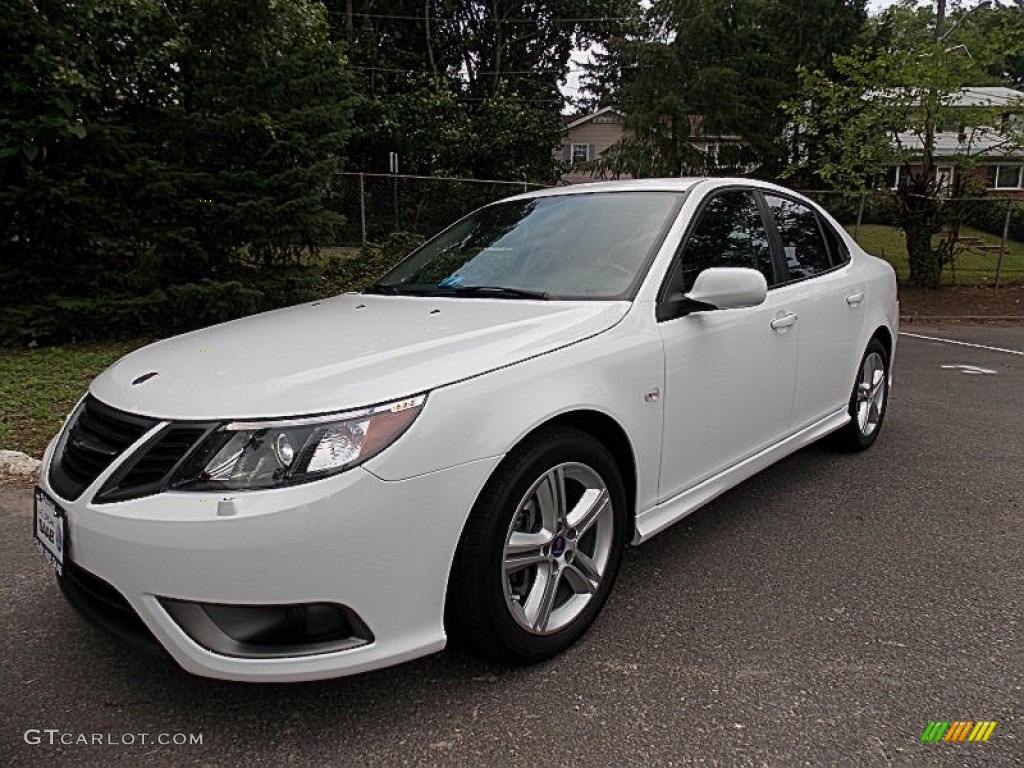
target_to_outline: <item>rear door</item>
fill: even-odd
[[[794,431],[847,407],[861,350],[854,349],[860,337],[866,287],[855,280],[845,243],[829,222],[805,202],[778,193],[765,191],[764,196],[776,240],[786,270],[785,281],[776,291],[800,318],[800,342],[799,365],[793,414]]]
[[[711,477],[786,436],[790,428],[800,331],[789,298],[774,290],[778,265],[772,251],[762,203],[751,189],[731,188],[711,193],[695,217],[662,289],[662,298],[690,288],[698,273],[709,267],[751,267],[764,273],[770,289],[765,304],[750,308],[699,312],[659,322],[666,360],[662,462],[659,501],[664,501]]]

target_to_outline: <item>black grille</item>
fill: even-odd
[[[53,488],[61,497],[73,501],[127,448],[158,423],[156,420],[125,413],[106,405],[89,394],[73,416],[70,424],[57,448],[57,453],[51,467],[50,481]]]
[[[96,502],[108,502],[140,497],[158,492],[163,489],[192,448],[207,434],[211,425],[170,425],[144,446],[120,468],[107,482],[96,498]]]

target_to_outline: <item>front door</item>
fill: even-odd
[[[749,267],[761,270],[770,286],[765,303],[751,308],[698,312],[659,323],[666,363],[663,442],[659,501],[665,501],[785,437],[790,430],[800,329],[794,309],[773,288],[776,270],[760,204],[751,190],[731,189],[715,193],[706,201],[684,242],[668,284],[672,291],[688,291],[698,273],[709,267]]]

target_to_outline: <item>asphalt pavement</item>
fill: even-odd
[[[256,686],[199,679],[166,662],[123,648],[79,618],[60,598],[50,569],[30,544],[31,496],[29,486],[0,487],[0,649],[0,766],[290,765],[426,765],[703,766],[892,765],[1007,766],[1024,765],[1024,355],[903,336],[900,341],[890,408],[883,434],[870,452],[849,456],[814,445],[757,476],[650,542],[627,552],[616,590],[592,631],[569,652],[540,666],[515,670],[488,665],[456,649],[380,672],[316,683]],[[908,332],[1024,352],[1024,328],[907,328]],[[929,721],[997,721],[987,743],[920,742]]]

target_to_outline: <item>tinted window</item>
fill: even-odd
[[[683,292],[688,291],[699,273],[709,267],[744,267],[760,270],[770,285],[773,281],[771,249],[761,213],[753,193],[738,190],[725,192],[716,196],[705,206],[695,227],[688,238],[682,254]]]
[[[783,256],[788,269],[789,280],[797,280],[814,276],[830,269],[831,265],[828,251],[819,228],[817,215],[812,209],[794,201],[766,194],[765,198],[774,218],[777,230],[782,242]]]
[[[639,282],[652,249],[656,247],[684,195],[673,192],[618,192],[564,195],[507,201],[483,208],[459,222],[422,247],[377,283],[400,293],[443,295],[476,286],[494,286],[547,293],[558,298],[616,298],[627,296]]]
[[[848,261],[850,257],[848,249],[845,242],[832,226],[827,222],[819,218],[819,221],[827,243],[831,258],[832,266],[838,266],[844,264]]]

